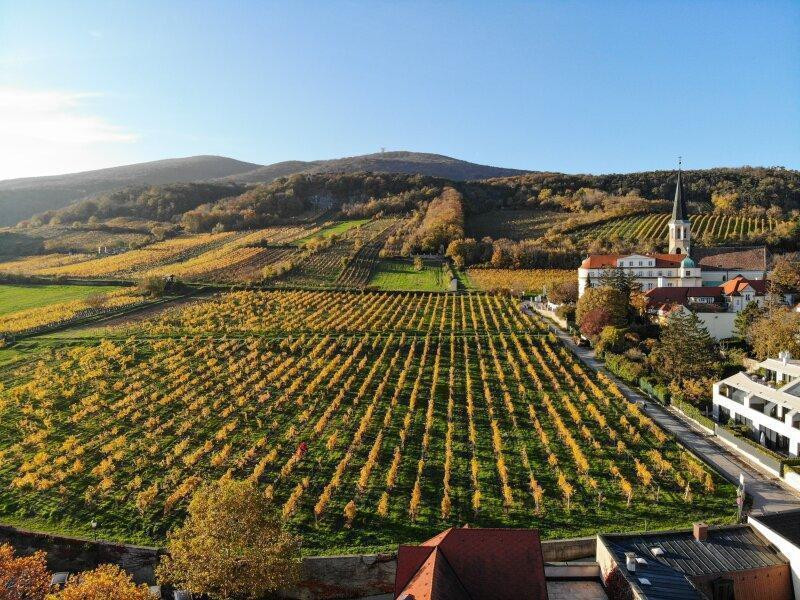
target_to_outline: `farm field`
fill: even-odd
[[[117,291],[123,288],[111,286],[80,286],[58,285],[30,285],[0,284],[0,316],[16,312],[74,300],[83,300],[90,296],[97,294],[104,294]]]
[[[441,264],[437,262],[425,261],[421,271],[416,271],[412,262],[407,260],[382,260],[378,266],[369,282],[369,287],[384,290],[417,291],[446,291],[449,285]]]
[[[301,245],[315,237],[327,238],[333,235],[340,235],[345,233],[354,227],[358,227],[368,222],[368,219],[359,219],[355,220],[347,220],[329,224],[318,230],[294,241],[295,245]]]
[[[717,241],[729,241],[746,240],[750,236],[766,233],[775,228],[778,222],[766,217],[752,217],[721,215],[707,213],[691,216],[693,239],[700,239],[704,234]],[[574,232],[577,239],[586,241],[599,237],[617,236],[624,239],[651,240],[662,240],[667,238],[670,213],[658,214],[638,215],[612,220],[599,225],[579,229]]]
[[[12,286],[0,285],[0,335],[28,333],[79,318],[92,317],[106,313],[111,310],[144,302],[145,298],[134,289],[103,286]],[[39,288],[56,288],[44,292]],[[24,306],[28,307],[13,310],[14,306]]]
[[[489,236],[495,239],[506,238],[514,240],[520,240],[542,236],[554,225],[570,217],[569,213],[550,212],[537,209],[508,209],[504,210],[495,210],[469,216],[467,220],[467,236],[479,239]]]
[[[536,318],[523,314],[512,298],[484,293],[448,294],[277,290],[232,292],[165,313],[152,321],[100,338],[47,338],[46,360],[29,360],[0,372],[0,519],[12,523],[86,535],[93,518],[103,538],[160,544],[169,528],[181,521],[189,497],[202,481],[230,477],[253,479],[303,539],[308,553],[393,548],[399,542],[423,539],[449,525],[540,527],[548,537],[566,537],[603,531],[686,526],[695,520],[726,521],[735,513],[735,490],[705,468],[623,397],[611,381],[585,370]]]
[[[467,273],[468,277],[476,288],[487,291],[496,290],[511,290],[517,292],[529,292],[540,293],[544,288],[576,279],[576,270],[568,269],[469,269]]]

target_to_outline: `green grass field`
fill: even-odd
[[[314,233],[295,240],[293,243],[300,246],[314,238],[322,237],[326,238],[335,235],[342,234],[353,228],[368,222],[368,219],[357,219],[338,222],[328,226]]]
[[[83,299],[93,294],[113,292],[121,288],[110,286],[86,286],[64,285],[0,285],[0,315],[7,314],[23,310],[69,301]]]
[[[425,262],[422,271],[416,271],[411,261],[389,260],[380,262],[373,274],[368,286],[384,290],[415,291],[446,291],[447,285],[441,266]]]

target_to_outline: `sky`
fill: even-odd
[[[600,173],[673,168],[679,154],[687,168],[752,165],[800,167],[800,2],[675,1],[591,2],[415,1],[157,2],[0,1],[0,179],[71,172],[173,157],[213,153],[262,164],[292,159],[313,160],[392,150],[434,152],[484,164],[535,170]]]

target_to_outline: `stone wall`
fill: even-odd
[[[282,598],[294,600],[321,599],[350,599],[389,593],[393,590],[397,562],[395,553],[382,554],[308,557],[303,560],[301,583],[296,589],[285,591],[278,595]]]
[[[32,532],[0,525],[0,543],[10,543],[19,554],[26,555],[39,550],[46,552],[49,569],[54,572],[65,571],[73,573],[94,568],[100,564],[113,563],[131,573],[137,583],[154,584],[154,570],[160,556],[165,552],[161,549],[118,544]],[[285,600],[307,600],[312,599],[331,600],[359,598],[392,592],[397,564],[396,553],[380,554],[310,557],[303,558],[301,583],[297,588],[284,591],[278,595]],[[542,541],[543,557],[546,562],[564,562],[595,556],[596,537]]]
[[[54,572],[64,571],[73,573],[94,568],[101,564],[110,563],[116,564],[131,574],[137,583],[154,583],[154,569],[163,551],[155,548],[118,544],[52,535],[44,533],[27,531],[8,526],[0,525],[0,543],[9,543],[18,554],[27,555],[40,550],[47,554],[48,568]]]

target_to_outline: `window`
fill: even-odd
[[[662,277],[663,275],[663,271],[658,271],[658,277]]]
[[[638,267],[639,265],[640,267],[643,266],[643,261],[640,260],[638,263]]]
[[[691,276],[691,272],[688,270],[686,270],[685,273],[685,277],[689,277]]]

